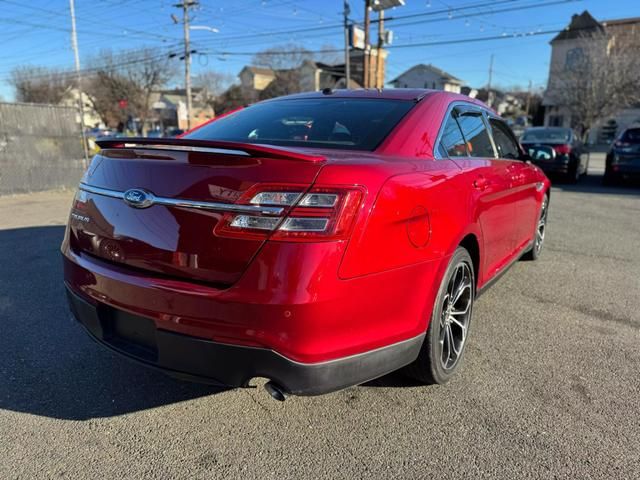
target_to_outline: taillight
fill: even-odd
[[[84,210],[87,208],[88,196],[87,192],[83,190],[78,189],[74,197],[72,208],[78,210]]]
[[[244,196],[244,203],[255,205],[281,206],[285,208],[283,216],[274,216],[243,214],[227,214],[216,229],[216,234],[244,238],[269,238],[273,240],[290,241],[324,241],[344,239],[349,235],[363,197],[363,189],[350,187],[317,186],[307,192],[268,186],[258,191],[254,191],[250,197]]]
[[[557,154],[570,154],[571,152],[571,145],[567,144],[563,144],[559,145],[554,145],[553,147]]]

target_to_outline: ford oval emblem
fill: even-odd
[[[154,202],[154,198],[153,194],[149,192],[142,189],[133,188],[135,189],[130,189],[124,192],[123,199],[129,206],[136,208],[146,208],[151,206]]]

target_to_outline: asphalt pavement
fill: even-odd
[[[307,398],[292,397],[283,403],[272,400],[262,388],[221,391],[211,387],[180,382],[120,358],[93,343],[71,319],[64,296],[59,249],[72,192],[48,192],[0,198],[0,478],[262,478],[294,479],[309,478],[589,478],[640,479],[640,187],[601,187],[602,155],[593,155],[589,176],[576,185],[553,187],[546,247],[539,262],[519,262],[476,303],[469,348],[458,376],[446,386],[421,386],[397,374],[326,396]]]

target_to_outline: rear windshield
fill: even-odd
[[[620,139],[622,142],[629,143],[640,143],[640,128],[633,128],[635,129],[630,129],[626,130]]]
[[[220,140],[278,145],[361,150],[374,150],[414,105],[413,101],[381,99],[357,99],[323,98],[315,99],[281,100],[255,104],[211,123],[185,136],[187,138],[206,140]]]
[[[571,129],[537,129],[535,130],[530,130],[525,132],[520,142],[537,142],[560,143],[570,142]]]

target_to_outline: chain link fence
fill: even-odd
[[[76,119],[76,112],[74,108],[51,105],[4,103],[0,103],[0,195],[28,192],[76,186],[83,172],[83,151],[80,127]]]

